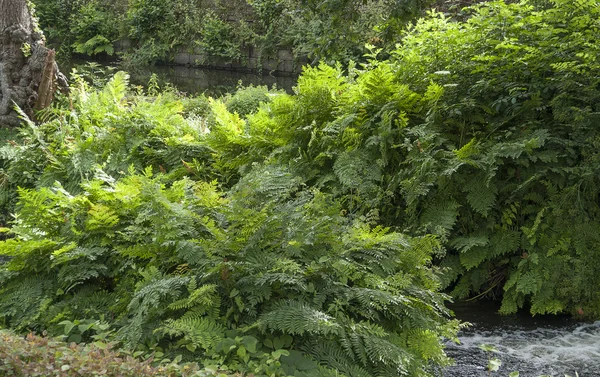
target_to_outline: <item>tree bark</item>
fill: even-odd
[[[28,116],[33,117],[33,109],[38,110],[48,106],[54,94],[57,78],[60,86],[67,84],[63,77],[60,73],[54,59],[54,51],[46,48],[43,35],[30,11],[27,0],[0,0],[0,127],[12,127],[20,125],[20,119],[14,109],[15,105],[19,106]]]

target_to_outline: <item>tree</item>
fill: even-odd
[[[49,105],[53,97],[56,80],[62,86],[67,84],[63,77],[59,72],[55,59],[55,52],[45,47],[45,41],[42,31],[38,28],[37,23],[33,15],[32,5],[26,0],[0,0],[0,126],[15,126],[19,124],[18,114],[14,110],[15,105],[19,106],[26,114],[32,115],[34,109],[42,109]]]

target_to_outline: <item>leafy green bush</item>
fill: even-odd
[[[181,99],[182,103],[184,107],[183,112],[187,115],[195,115],[201,117],[208,117],[212,111],[209,98],[204,95],[193,97],[189,97]]]
[[[72,53],[84,54],[92,56],[103,52],[111,56],[114,52],[114,42],[121,38],[124,21],[122,7],[118,1],[99,2],[95,0],[78,0],[74,1],[54,0],[47,1],[35,1],[36,15],[45,34],[49,39],[51,46],[56,45],[60,55],[69,57]]]
[[[75,40],[72,45],[75,53],[83,54],[91,56],[101,53],[105,53],[109,55],[114,55],[114,48],[113,44],[119,37],[119,23],[121,18],[111,8],[96,1],[90,1],[81,4],[76,14],[72,15],[71,28],[70,33],[73,35]]]
[[[235,60],[241,58],[241,40],[235,33],[233,26],[219,18],[214,12],[208,12],[203,19],[199,29],[200,37],[196,40],[196,44],[206,56],[206,62],[210,62],[210,58],[226,58]]]
[[[130,0],[126,9],[127,17],[126,27],[130,30],[122,36],[132,40],[134,45],[123,53],[124,63],[133,67],[140,65],[154,64],[158,62],[169,62],[180,45],[187,44],[196,39],[204,12],[203,2],[199,0],[194,1],[172,0]]]
[[[422,22],[405,39],[405,46],[397,51],[398,78],[419,87],[412,77],[424,77],[423,84],[432,79],[445,88],[444,98],[428,113],[427,129],[411,139],[422,146],[407,162],[415,166],[406,172],[422,179],[408,178],[404,191],[427,216],[420,221],[436,225],[435,217],[448,219],[446,230],[450,254],[444,264],[453,270],[449,277],[460,276],[453,293],[463,297],[477,292],[486,293],[496,288],[504,293],[502,312],[510,313],[527,306],[532,314],[567,312],[598,317],[600,313],[597,270],[599,261],[594,254],[598,245],[599,213],[596,206],[597,132],[597,101],[600,95],[598,74],[597,47],[599,9],[592,2],[555,0],[537,8],[526,2],[508,5],[500,2],[487,3],[473,9],[473,16],[465,23],[453,23],[441,17]]]
[[[226,107],[229,112],[238,114],[242,117],[246,117],[248,115],[257,111],[260,105],[260,104],[270,102],[271,98],[267,86],[249,86],[247,87],[242,87],[237,89],[235,93],[226,99]]]
[[[44,30],[45,36],[50,39],[60,38],[62,39],[66,35],[70,28],[70,16],[72,15],[77,4],[75,1],[65,0],[55,0],[53,1],[38,1],[34,2],[35,6],[35,14]]]
[[[62,0],[37,0],[37,4],[41,25],[53,43],[59,45],[61,54],[69,55],[73,52],[91,55],[105,52],[111,54],[115,40],[128,40],[134,44],[122,52],[123,61],[133,67],[140,65],[171,61],[181,47],[201,50],[204,55],[201,64],[245,59],[244,48],[252,48],[260,59],[277,59],[278,50],[291,49],[297,58],[309,57],[314,63],[324,60],[329,62],[340,61],[346,63],[351,60],[362,61],[367,42],[391,50],[398,41],[398,33],[411,21],[435,2],[430,0],[391,1],[387,0],[371,0],[361,1],[335,0],[326,2],[279,0],[229,0],[225,2],[174,0],[111,0],[100,2],[93,0],[79,0],[71,2]],[[235,21],[229,19],[234,15]]]
[[[436,244],[432,238],[413,239],[344,219],[341,208],[321,193],[297,193],[300,182],[284,172],[270,170],[253,173],[237,185],[226,203],[211,185],[184,180],[172,182],[164,189],[165,176],[131,175],[117,181],[100,171],[96,179],[84,184],[82,194],[73,196],[57,183],[53,189],[20,190],[19,216],[12,229],[15,237],[0,244],[0,252],[13,258],[2,268],[0,310],[10,327],[55,329],[65,318],[116,318],[117,337],[129,347],[147,343],[176,354],[200,353],[208,356],[203,365],[217,364],[223,368],[256,368],[254,361],[275,344],[272,336],[289,336],[284,345],[303,352],[272,372],[286,376],[301,361],[310,375],[317,373],[317,361],[348,375],[375,375],[380,370],[388,374],[427,375],[432,365],[447,363],[438,339],[442,335],[452,337],[454,330],[447,322],[442,295],[433,292],[439,284],[433,272],[426,268]],[[229,353],[237,336],[252,336],[256,349],[242,343],[234,355]],[[227,337],[226,329],[237,330]]]
[[[139,39],[157,34],[162,25],[169,21],[167,16],[170,16],[171,1],[147,0],[132,0],[129,2],[128,17],[131,28],[131,35]]]
[[[125,59],[130,65],[153,64],[160,61],[169,61],[170,42],[167,35],[173,36],[168,27],[175,22],[173,12],[173,1],[151,0],[130,0],[127,12],[127,17],[128,25],[130,29],[129,34],[138,44],[137,48],[139,51],[131,56],[126,54]]]
[[[267,56],[272,55],[282,48],[291,48],[297,57],[308,57],[314,65],[321,61],[330,63],[339,62],[346,64],[350,61],[363,61],[366,51],[365,44],[372,44],[392,50],[398,41],[399,33],[410,22],[427,10],[435,1],[425,0],[391,1],[385,0],[350,1],[346,0],[316,1],[311,0],[302,2],[287,0],[248,0],[255,11],[258,21],[254,31],[254,41],[257,49]]]
[[[565,312],[593,317],[600,315],[596,250],[599,245],[600,215],[597,205],[597,166],[599,82],[598,73],[598,7],[587,1],[574,2],[557,0],[536,8],[525,1],[518,4],[490,2],[471,9],[472,15],[466,22],[454,22],[437,13],[421,21],[404,36],[403,42],[387,61],[378,61],[374,50],[371,62],[359,68],[351,66],[345,75],[340,68],[324,66],[307,70],[299,80],[296,96],[280,96],[248,118],[248,126],[236,133],[227,131],[232,123],[214,127],[210,142],[217,151],[216,160],[222,171],[242,171],[259,162],[288,166],[311,186],[335,194],[349,211],[373,217],[382,223],[415,235],[434,233],[442,240],[448,254],[440,262],[447,272],[443,278],[456,296],[503,295],[502,313],[511,313],[526,306],[533,314]]]
[[[408,237],[347,213],[333,196],[308,188],[304,179],[281,166],[250,166],[233,181],[224,180],[218,158],[224,154],[215,149],[227,126],[240,133],[246,122],[228,111],[224,102],[210,99],[211,112],[207,121],[216,132],[205,133],[181,115],[184,106],[169,92],[154,98],[127,93],[127,76],[120,71],[102,90],[90,91],[82,79],[74,82],[72,108],[56,108],[45,115],[49,120],[39,126],[29,122],[21,130],[22,142],[15,144],[8,172],[19,195],[9,239],[0,242],[0,254],[11,258],[0,266],[0,319],[6,325],[19,330],[33,329],[67,336],[70,340],[114,340],[141,354],[160,352],[165,358],[200,361],[206,371],[225,370],[264,376],[319,376],[432,375],[437,366],[448,364],[440,338],[454,338],[458,325],[443,306],[446,296],[438,292],[439,278],[430,261],[440,247],[432,236]],[[217,187],[232,188],[221,193]]]
[[[31,188],[41,186],[50,186],[57,180],[64,183],[66,189],[76,193],[83,180],[93,177],[98,167],[111,175],[120,176],[125,175],[131,165],[140,170],[148,166],[179,176],[204,173],[194,167],[196,160],[210,157],[207,147],[195,141],[202,132],[202,125],[193,119],[182,117],[183,104],[171,93],[165,93],[156,97],[128,97],[128,75],[119,71],[102,90],[92,91],[82,77],[77,77],[71,91],[72,112],[69,108],[70,104],[63,103],[64,108],[58,107],[46,111],[41,117],[49,120],[39,126],[28,120],[19,131],[19,142],[6,145],[2,149],[5,160],[4,181],[0,188],[0,193],[6,198],[4,212],[11,211],[17,188]]]

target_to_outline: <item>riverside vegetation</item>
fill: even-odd
[[[359,1],[341,0],[318,1],[268,0],[128,0],[75,0],[35,0],[37,14],[50,42],[59,42],[59,56],[68,56],[74,53],[92,56],[103,54],[114,55],[116,42],[126,40],[132,45],[122,51],[123,59],[132,66],[172,61],[179,48],[200,51],[204,56],[202,64],[224,61],[245,61],[247,48],[252,48],[261,59],[276,58],[279,49],[291,50],[296,58],[308,58],[315,63],[323,59],[331,62],[361,59],[366,50],[365,44],[370,43],[393,48],[399,31],[411,20],[437,2],[433,0],[410,0],[406,1],[372,0]]]
[[[129,88],[126,73],[119,72],[101,88],[92,87],[80,76],[73,77],[71,95],[38,115],[39,124],[26,119],[16,135],[0,149],[1,196],[6,239],[0,243],[0,254],[11,258],[0,266],[0,319],[5,327],[61,335],[69,342],[96,342],[100,348],[115,341],[134,355],[161,358],[165,363],[195,361],[201,365],[195,375],[226,373],[261,376],[432,376],[451,361],[444,354],[442,339],[455,340],[460,325],[443,305],[448,293],[456,297],[492,296],[501,299],[503,314],[525,309],[533,314],[566,313],[593,319],[600,317],[598,174],[599,55],[600,9],[593,1],[558,1],[510,4],[491,2],[472,8],[466,21],[456,22],[434,12],[404,33],[402,43],[383,60],[373,47],[366,63],[305,68],[293,95],[253,86],[221,99],[182,97],[172,90]]]

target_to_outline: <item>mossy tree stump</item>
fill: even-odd
[[[56,83],[62,86],[67,84],[63,77],[60,73],[56,64],[54,51],[45,47],[44,37],[33,16],[30,4],[27,0],[0,0],[0,127],[15,127],[21,122],[14,108],[17,104],[28,116],[33,116],[34,111],[49,106],[55,91]]]

